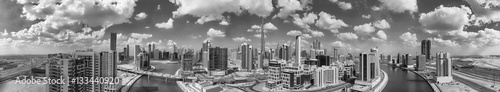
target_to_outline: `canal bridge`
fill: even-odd
[[[165,78],[165,81],[175,80],[176,81],[181,81],[192,80],[196,80],[199,78],[195,77],[183,77],[185,76],[174,75],[166,73],[162,73],[146,71],[134,69],[130,69],[122,68],[118,67],[117,69],[121,71],[137,74],[143,75],[147,75],[149,77],[151,76],[156,77],[160,77]]]

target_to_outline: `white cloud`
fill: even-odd
[[[244,37],[236,37],[232,39],[233,41],[240,42],[247,42],[251,41],[251,39],[247,39]]]
[[[226,36],[224,32],[220,30],[216,30],[212,28],[210,28],[207,32],[207,36],[212,37],[225,37]]]
[[[373,23],[373,27],[374,26],[380,29],[387,29],[391,27],[389,23],[384,19],[382,20],[380,20]]]
[[[24,7],[21,16],[32,21],[38,20],[28,28],[15,32],[11,32],[11,35],[17,37],[26,41],[30,41],[38,39],[42,39],[47,43],[51,43],[55,45],[60,43],[69,44],[88,45],[94,40],[102,38],[105,30],[110,26],[129,22],[129,18],[133,16],[135,4],[135,0],[104,1],[74,0],[68,0],[60,1],[60,4],[56,5],[53,1],[49,0],[25,1],[20,0],[16,2]],[[34,5],[31,3],[36,3],[39,5]]]
[[[323,32],[319,31],[312,31],[311,34],[313,37],[323,37],[324,36]]]
[[[220,22],[219,25],[229,25],[229,23],[228,22],[223,20],[223,21]]]
[[[382,2],[383,6],[389,10],[393,11],[391,12],[401,13],[405,11],[413,12],[417,12],[418,8],[417,4],[417,0],[380,0],[378,1]]]
[[[272,0],[240,0],[240,4],[243,9],[247,10],[250,14],[254,14],[261,17],[265,17],[269,16],[274,9],[272,5]]]
[[[161,5],[157,5],[157,10],[160,10],[161,9]]]
[[[353,40],[358,39],[358,36],[355,34],[351,32],[347,32],[345,33],[341,33],[336,36],[341,40]]]
[[[269,22],[265,24],[264,25],[264,29],[267,30],[277,30],[279,29],[270,22]]]
[[[444,40],[440,38],[432,38],[430,39],[432,43],[432,44],[437,46],[444,47],[453,47],[458,46],[460,45],[455,42],[456,41],[448,40]]]
[[[9,34],[5,28],[3,34],[1,31],[0,33],[3,37],[4,35],[4,37],[9,35]]]
[[[445,32],[444,33],[448,31],[461,30],[463,29],[464,25],[468,24],[469,20],[468,16],[471,12],[469,8],[462,6],[461,8],[457,7],[448,7],[440,6],[433,11],[426,13],[422,13],[420,16],[419,21],[427,30],[434,31],[440,31]]]
[[[302,34],[302,37],[308,39],[308,38],[312,38],[312,36],[308,34]]]
[[[148,15],[144,12],[140,12],[142,13],[137,14],[135,18],[137,20],[142,20],[146,18],[147,16]]]
[[[362,15],[362,18],[369,19],[371,18],[371,15],[367,14],[368,15]]]
[[[201,35],[196,36],[194,35],[190,35],[189,37],[193,39],[196,39],[201,37]]]
[[[177,43],[172,40],[168,40],[167,43],[168,47],[169,46],[177,45]]]
[[[169,29],[173,28],[173,22],[175,21],[171,18],[166,22],[164,22],[155,24],[156,27],[165,29]]]
[[[478,25],[485,24],[493,22],[497,22],[500,21],[500,16],[497,15],[500,15],[500,10],[494,8],[500,6],[499,4],[500,1],[496,0],[466,0],[470,6],[474,14],[471,18],[474,22],[474,25]]]
[[[375,32],[375,29],[372,25],[372,23],[364,23],[366,24],[356,26],[354,27],[353,28],[356,33],[362,35],[369,35],[374,32]]]
[[[255,34],[254,36],[255,38],[259,38],[260,39],[261,38],[261,34]],[[267,35],[264,35],[264,38],[267,38]]]
[[[225,13],[233,13],[238,15],[239,14],[243,12],[243,10],[247,11],[248,13],[256,15],[262,17],[268,17],[273,10],[271,0],[243,0],[245,1],[237,0],[183,0],[169,0],[173,3],[179,6],[179,7],[176,11],[172,12],[175,18],[176,17],[177,17],[185,15],[192,15],[196,17],[200,17],[197,21],[196,23],[201,24],[211,21],[222,20],[228,18],[225,16],[221,14]]]
[[[144,34],[136,33],[132,33],[129,35],[133,38],[142,39],[147,39],[152,37],[152,34]]]
[[[336,48],[349,48],[352,46],[348,45],[350,44],[344,43],[341,41],[335,41],[330,44],[331,45]]]
[[[374,37],[373,37],[370,39],[376,42],[385,42],[387,40],[387,36],[383,30],[379,30]]]
[[[328,30],[337,30],[342,27],[346,27],[349,26],[340,19],[335,19],[335,16],[328,14],[324,12],[321,12],[318,14],[320,17],[317,21],[315,25],[320,28]]]
[[[299,14],[295,14],[292,16],[294,20],[293,23],[301,28],[307,29],[310,28],[309,24],[311,24],[315,23],[315,22],[318,18],[318,16],[316,14],[312,13],[304,13],[303,15],[304,17],[302,18],[301,19]]]
[[[416,34],[413,34],[409,32],[405,32],[407,33],[403,33],[400,37],[400,39],[404,40],[403,41],[403,45],[410,47],[415,47],[419,45],[418,41],[417,43],[417,38]]]
[[[279,11],[279,13],[275,15],[275,17],[284,18],[286,18],[291,14],[295,13],[295,11],[302,10],[303,10],[303,8],[300,2],[301,1],[295,0],[278,0],[277,3],[277,7],[280,8]]]
[[[352,9],[352,7],[351,3],[341,2],[336,3],[338,4],[340,8],[344,10],[348,10]]]
[[[339,2],[338,1],[338,0],[328,0],[333,3]]]
[[[287,35],[294,36],[301,35],[303,33],[300,31],[296,30],[292,30],[288,32],[287,31]]]

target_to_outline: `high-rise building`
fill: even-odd
[[[425,66],[426,59],[425,55],[417,55],[416,58],[416,66],[415,70],[418,71],[424,71],[426,68],[426,64]]]
[[[92,49],[89,49],[85,50],[77,50],[74,54],[73,56],[82,60],[81,62],[82,62],[85,64],[84,69],[85,72],[82,74],[86,77],[90,77],[88,78],[95,77],[99,77],[101,73],[100,69],[101,69],[99,57],[95,55]],[[84,90],[89,91],[94,91],[94,87],[95,88],[100,88],[99,85],[85,85],[84,88]],[[101,89],[97,89],[99,90]]]
[[[422,40],[421,45],[421,52],[424,56],[425,54],[426,59],[430,60],[431,58],[430,59],[431,54],[430,56],[431,51],[430,53],[431,49],[430,51],[431,47],[431,42],[428,38],[427,40]]]
[[[183,71],[191,71],[193,70],[194,60],[195,57],[194,56],[195,53],[193,52],[187,52],[183,54],[182,59],[181,57]]]
[[[337,67],[333,66],[321,66],[323,67],[318,67],[315,72],[314,85],[318,86],[319,87],[323,87],[327,85],[328,84],[332,84],[337,83],[340,81],[338,80],[339,74],[339,69]]]
[[[319,60],[318,61],[317,67],[328,66],[330,66],[331,62],[330,60],[330,56],[323,55],[319,55],[315,57]]]
[[[111,35],[110,40],[111,40],[110,44],[110,48],[112,51],[116,51],[116,43],[117,33],[111,33]]]
[[[149,56],[150,57],[148,53],[145,51],[141,51],[140,53],[135,56],[137,57],[136,64],[138,66],[136,66],[138,70],[148,70],[150,67],[149,68],[150,64],[150,60]]]
[[[397,59],[395,64],[400,64],[401,60],[402,62],[402,58],[399,52],[397,55]]]
[[[315,39],[313,42],[313,47],[312,48],[317,50],[321,49],[321,41],[320,43],[319,39]]]
[[[85,74],[86,66],[85,62],[81,61],[84,59],[78,59],[74,58],[69,54],[65,54],[60,53],[56,54],[48,54],[48,61],[46,65],[46,76],[51,79],[59,79],[70,80],[71,78],[82,77],[86,77]],[[75,82],[68,82],[70,83],[66,83],[56,84],[58,83],[47,84],[47,92],[74,92],[89,91],[85,89],[86,85],[82,84],[78,84]]]
[[[374,49],[371,49],[369,54],[361,53],[360,56],[359,60],[360,66],[359,68],[360,72],[359,80],[364,81],[370,82],[374,79],[379,76],[380,72],[379,63],[379,58],[376,56],[378,51],[376,48],[372,48]]]
[[[207,51],[203,51],[202,54],[203,58],[202,56],[202,63],[203,67],[207,68],[208,70],[209,66],[209,54],[208,49]]]
[[[227,70],[227,64],[228,62],[227,57],[228,57],[227,53],[228,49],[226,48],[215,47],[211,47],[210,49],[209,47],[209,65],[208,70]]]
[[[253,53],[252,46],[246,43],[243,43],[240,50],[241,50],[241,68],[247,70],[252,70],[253,68]]]
[[[333,48],[334,50],[333,49],[334,53],[333,51],[333,56],[332,56],[335,62],[336,61],[337,61],[339,55],[338,50],[337,48]]]
[[[282,83],[281,79],[282,81],[282,73],[281,73],[283,68],[286,66],[286,61],[282,60],[273,60],[269,61],[269,72],[270,74],[268,76],[268,81],[266,83],[266,87],[269,88],[277,88],[279,83],[280,84]]]
[[[130,48],[128,44],[127,47],[125,48],[127,48],[125,53],[127,54],[125,54],[127,59],[130,57]]]
[[[295,52],[298,52],[295,54],[297,54],[295,58],[294,66],[295,65],[301,66],[301,60],[300,53],[299,53],[301,50],[301,35],[297,36],[296,35],[296,39],[295,46],[296,44],[295,48]]]
[[[440,53],[436,53],[436,70],[437,76],[436,74],[436,79],[438,83],[444,83],[451,82],[453,80],[452,77],[452,59],[450,58],[450,54],[446,52],[438,52]]]

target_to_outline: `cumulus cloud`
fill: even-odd
[[[497,15],[500,15],[500,10],[497,9],[499,8],[495,8],[500,6],[500,4],[498,0],[466,0],[469,5],[474,13],[474,14],[471,19],[474,20],[474,25],[478,25],[485,24],[493,22],[497,22],[500,21],[500,16]],[[482,6],[483,5],[485,6]]]
[[[304,13],[303,15],[304,17],[302,18],[301,19],[299,14],[295,14],[292,16],[294,20],[293,23],[301,28],[307,29],[310,28],[309,24],[311,24],[315,23],[315,22],[318,18],[318,16],[316,14],[312,13]]]
[[[218,24],[221,25],[228,25],[230,24],[226,21],[222,21]]]
[[[313,37],[323,37],[324,36],[323,32],[319,31],[312,31],[311,34]]]
[[[269,22],[265,24],[264,25],[264,29],[267,30],[277,30],[279,29],[270,22]]]
[[[206,22],[218,20],[222,20],[226,18],[227,17],[222,14],[225,13],[233,13],[238,15],[239,14],[243,12],[243,10],[244,10],[251,14],[256,15],[260,17],[266,17],[270,15],[270,14],[273,10],[273,8],[271,0],[242,0],[244,1],[236,0],[208,0],[210,1],[204,0],[169,0],[173,3],[179,6],[179,7],[176,11],[172,12],[175,18],[176,17],[177,17],[185,15],[191,15],[196,17],[200,17],[197,21],[196,23],[201,24],[205,23]]]
[[[350,48],[351,47],[350,44],[344,43],[341,41],[335,41],[330,44],[331,45],[336,48]]]
[[[312,38],[312,36],[308,34],[302,34],[302,37],[308,39],[308,38]]]
[[[189,37],[193,39],[196,39],[201,37],[201,35],[196,36],[194,35],[190,35]]]
[[[409,32],[405,32],[407,33],[403,33],[400,37],[400,39],[404,40],[403,41],[403,45],[410,47],[415,47],[419,45],[418,41],[417,43],[417,38],[416,34],[411,33]]]
[[[372,25],[372,23],[367,23],[353,27],[354,31],[358,34],[363,35],[369,35],[374,32],[375,32],[375,29]]]
[[[254,36],[255,38],[259,38],[260,39],[261,38],[261,34],[255,34]],[[267,38],[267,35],[264,35],[264,38]]]
[[[380,29],[386,29],[390,28],[390,24],[384,19],[382,20],[380,20],[373,23],[373,27],[374,26]]]
[[[283,18],[283,19],[288,17],[291,14],[295,13],[295,11],[303,10],[303,8],[300,1],[296,0],[278,0],[277,3],[277,7],[280,8],[279,11],[280,12],[273,17],[276,17]]]
[[[212,37],[225,37],[226,36],[224,32],[220,30],[216,30],[212,28],[210,28],[207,32],[207,36]]]
[[[167,43],[168,47],[169,46],[177,45],[177,43],[172,40],[168,40]]]
[[[5,28],[3,34],[1,31],[0,33],[3,37],[4,35],[4,37],[9,35],[9,34]]]
[[[452,47],[459,46],[459,44],[452,40],[444,40],[440,38],[432,38],[430,39],[432,43],[432,45],[434,45],[442,47]]]
[[[370,39],[376,42],[385,42],[387,40],[387,36],[383,30],[379,30],[374,37],[373,37]]]
[[[153,34],[146,34],[136,33],[132,33],[129,35],[133,38],[143,39],[147,39],[153,36],[151,35]]]
[[[355,34],[351,32],[347,32],[345,33],[341,33],[336,36],[341,40],[353,40],[358,39],[358,36]]]
[[[433,11],[426,13],[424,13],[420,14],[419,22],[424,26],[427,30],[437,32],[435,31],[439,31],[442,33],[448,32],[449,31],[462,30],[464,26],[464,25],[468,24],[469,20],[468,15],[472,13],[471,12],[470,9],[464,6],[460,7],[448,7],[440,6]]]
[[[287,31],[287,35],[294,36],[301,35],[303,33],[300,31],[296,30],[292,30],[288,32]]]
[[[175,21],[171,18],[166,22],[164,22],[155,24],[156,27],[165,29],[169,29],[173,28],[173,22]]]
[[[348,10],[352,9],[352,7],[351,3],[341,2],[336,3],[338,4],[340,8],[344,10]]]
[[[339,30],[337,29],[344,27],[345,27],[349,26],[340,19],[335,19],[335,16],[329,14],[325,12],[321,12],[318,14],[320,17],[317,21],[315,25],[320,28],[332,31],[333,30]]]
[[[252,40],[250,39],[248,39],[244,37],[236,37],[232,39],[233,41],[240,42],[248,42]]]
[[[368,15],[362,15],[362,18],[369,19],[371,18],[371,15],[367,14]]]
[[[30,40],[43,39],[43,41],[48,41],[56,43],[79,44],[86,44],[103,37],[104,31],[110,26],[129,22],[129,18],[133,15],[135,5],[135,0],[104,1],[75,0],[62,0],[59,4],[55,4],[55,1],[49,0],[26,1],[20,0],[16,3],[23,5],[21,16],[32,21],[38,20],[28,28],[15,32],[11,32],[11,35],[21,39]],[[37,5],[33,5],[33,3],[37,3]]]
[[[135,18],[137,20],[142,20],[146,18],[147,16],[148,15],[144,12],[140,12],[142,13],[137,14]]]
[[[417,0],[379,0],[383,5],[385,8],[393,12],[397,13],[401,13],[405,11],[413,12],[417,12],[418,8],[417,4]]]

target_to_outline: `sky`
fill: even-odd
[[[80,49],[109,50],[109,35],[113,32],[118,33],[118,51],[123,51],[123,47],[127,45],[138,45],[155,44],[161,50],[171,51],[174,44],[179,47],[200,49],[203,41],[211,40],[212,46],[234,48],[246,42],[256,47],[260,47],[260,28],[264,29],[267,49],[286,44],[291,45],[295,44],[293,37],[297,35],[302,35],[302,48],[307,50],[315,39],[321,41],[322,47],[331,53],[331,48],[339,48],[341,54],[367,52],[372,48],[378,47],[381,54],[389,54],[406,53],[415,54],[420,53],[420,41],[427,39],[432,41],[431,53],[442,52],[449,52],[454,55],[500,55],[500,29],[498,25],[500,20],[500,1],[496,0],[0,0],[0,48],[0,55],[11,54],[42,54],[66,52],[70,52]]]

